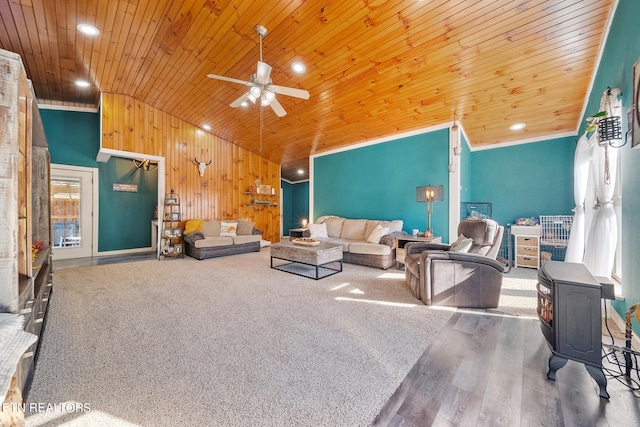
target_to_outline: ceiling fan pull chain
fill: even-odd
[[[259,134],[260,140],[260,144],[259,151],[262,152],[262,138],[263,120],[263,109],[262,105],[259,105],[260,115],[260,130]]]

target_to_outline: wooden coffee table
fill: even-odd
[[[271,268],[299,275],[317,280],[337,273],[342,271],[343,255],[342,246],[323,242],[316,246],[307,246],[295,244],[291,242],[284,241],[270,246]],[[289,261],[283,264],[274,265],[274,259]],[[336,263],[340,266],[337,268],[330,266]]]

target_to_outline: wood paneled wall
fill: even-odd
[[[166,168],[166,186],[167,192],[172,188],[180,195],[184,220],[193,219],[225,219],[250,218],[262,232],[263,239],[278,242],[280,238],[280,165],[242,148],[129,96],[103,93],[101,109],[102,123],[102,147],[130,152],[164,157]],[[279,207],[257,206],[244,206],[251,200],[249,196],[242,193],[257,180],[276,188],[276,196],[272,198]],[[202,178],[199,173],[195,158],[202,162],[211,161]]]

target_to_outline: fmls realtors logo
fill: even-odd
[[[23,412],[24,413],[67,413],[90,412],[91,408],[89,403],[70,402],[60,403],[37,403],[33,402],[29,403],[8,403],[2,403],[2,412],[9,413]]]

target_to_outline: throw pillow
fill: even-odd
[[[220,236],[228,236],[228,237],[237,235],[237,229],[238,223],[236,222],[229,222],[221,221],[221,227]]]
[[[200,231],[202,227],[204,221],[202,220],[188,220],[185,225],[184,235],[195,231]]]
[[[389,234],[390,227],[383,227],[379,224],[378,224],[367,239],[367,242],[372,243],[378,244],[383,236]]]
[[[366,239],[365,232],[366,232],[367,220],[345,219],[340,234],[340,238],[345,239],[362,241]]]
[[[237,228],[237,232],[236,230],[237,235],[251,235],[255,224],[255,222],[250,222],[246,220],[239,220],[238,223]]]
[[[461,234],[455,242],[451,245],[449,250],[452,252],[459,252],[464,253],[468,252],[472,245],[474,239],[468,238],[462,234]]]
[[[310,234],[310,238],[328,238],[327,226],[326,222],[321,224],[309,224],[308,227]]]
[[[218,220],[205,220],[201,228],[202,233],[207,237],[212,237],[221,235],[220,234],[220,221]]]

